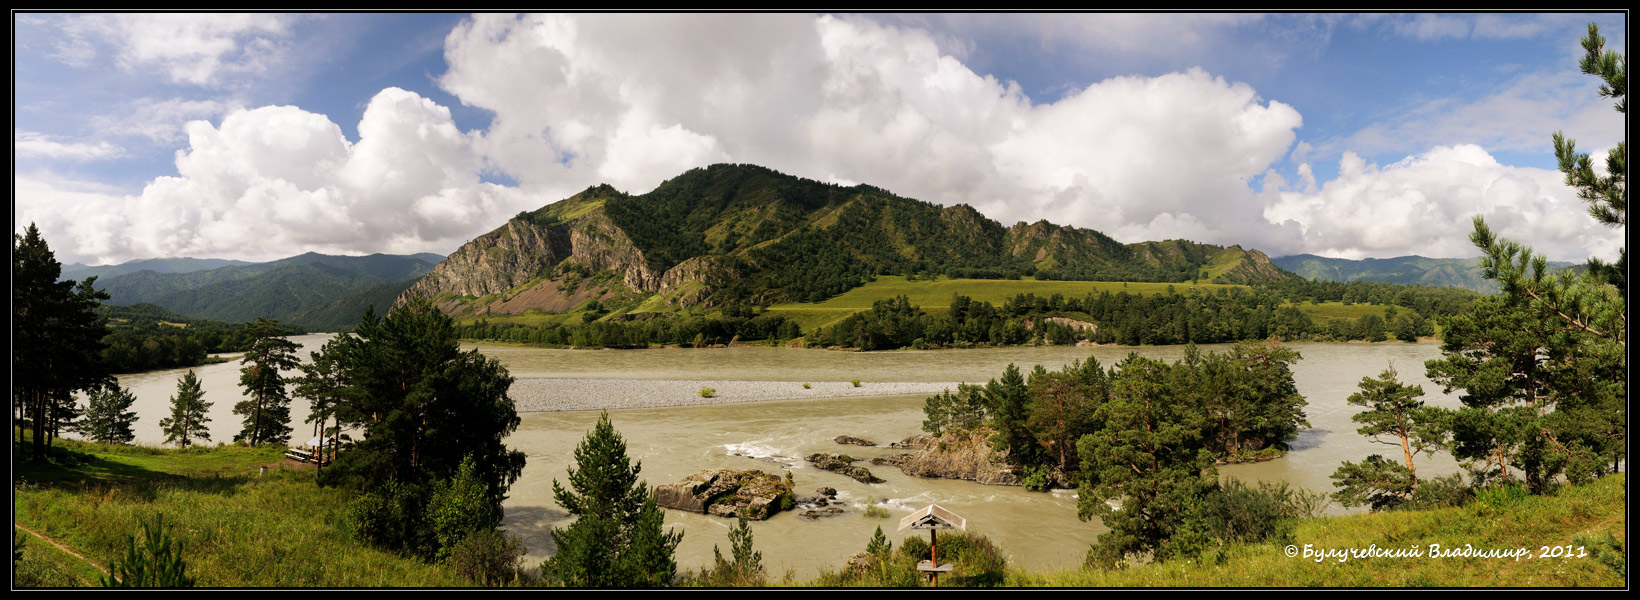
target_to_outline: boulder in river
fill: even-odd
[[[872,484],[881,483],[885,481],[875,476],[868,469],[850,464],[858,459],[845,455],[817,453],[809,456],[805,459],[812,463],[818,468],[845,475],[863,483]]]
[[[847,435],[840,435],[833,439],[835,443],[840,444],[856,445],[860,446],[873,447],[878,446],[875,442]]]
[[[677,483],[658,486],[654,494],[657,504],[665,508],[734,518],[743,513],[751,520],[763,520],[780,511],[791,507],[796,502],[790,486],[782,477],[756,470],[712,469],[692,475]]]

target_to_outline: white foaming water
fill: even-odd
[[[929,492],[924,492],[916,495],[904,498],[893,498],[885,500],[882,504],[887,507],[895,510],[909,513],[923,508],[930,504],[936,504],[938,503]]]
[[[800,461],[788,455],[795,453],[791,450],[775,447],[773,439],[762,439],[736,443],[726,444],[722,446],[728,455],[744,457],[778,463],[788,469],[795,467]]]

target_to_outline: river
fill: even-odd
[[[870,486],[808,465],[800,458],[814,452],[835,452],[870,458],[891,450],[837,445],[831,439],[844,433],[885,444],[919,431],[924,395],[781,401],[612,411],[611,418],[650,485],[674,482],[703,469],[723,467],[793,473],[801,496],[823,486],[836,488],[848,511],[845,515],[810,521],[788,512],[751,526],[765,566],[777,576],[789,570],[808,580],[824,569],[836,569],[865,545],[877,525],[896,543],[917,532],[895,532],[899,518],[932,502],[967,518],[970,530],[985,534],[1004,549],[1013,564],[1038,569],[1075,567],[1104,527],[1077,520],[1073,490],[1037,493],[1018,488],[909,477],[890,467],[867,467],[887,482]],[[754,347],[720,349],[558,350],[486,344],[463,344],[501,361],[516,378],[666,379],[808,382],[862,381],[987,381],[1012,362],[1025,371],[1040,363],[1051,370],[1090,356],[1109,367],[1131,352],[1170,361],[1182,358],[1184,347],[1037,347],[859,353]],[[1349,418],[1360,410],[1345,403],[1363,377],[1375,376],[1392,362],[1406,382],[1423,386],[1427,403],[1457,408],[1457,394],[1446,394],[1423,376],[1423,362],[1441,356],[1431,344],[1293,343],[1304,358],[1294,366],[1295,384],[1310,404],[1304,409],[1311,425],[1290,442],[1293,449],[1285,458],[1263,463],[1221,466],[1221,477],[1283,482],[1321,492],[1332,492],[1331,474],[1342,460],[1357,461],[1375,452],[1398,461],[1400,447],[1370,443]],[[598,419],[597,412],[522,413],[520,428],[506,443],[526,453],[528,465],[506,501],[505,529],[524,538],[533,565],[552,553],[550,528],[567,526],[571,520],[552,499],[552,481],[565,483],[575,447]],[[137,394],[137,442],[157,445],[163,438],[157,422],[166,415],[181,369],[120,376],[121,384]],[[728,520],[667,510],[667,526],[686,532],[677,554],[681,570],[709,566],[714,544],[728,552]],[[231,406],[241,399],[237,362],[196,367],[211,407],[212,441],[230,441],[241,425]],[[1460,470],[1448,456],[1419,459],[1420,474],[1441,475]],[[292,402],[293,439],[308,438],[305,401]],[[296,336],[303,360],[330,336]],[[867,502],[885,502],[889,519],[864,518],[861,508]],[[1229,346],[1203,345],[1202,352],[1225,351]]]

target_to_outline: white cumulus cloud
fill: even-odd
[[[337,125],[324,116],[284,105],[231,112],[218,126],[201,120],[187,124],[188,148],[177,152],[177,176],[156,178],[137,195],[78,191],[60,182],[20,177],[17,190],[19,224],[37,220],[60,253],[104,262],[156,256],[234,257],[267,260],[310,250],[335,253],[414,252],[451,249],[475,233],[492,227],[518,210],[546,203],[513,189],[480,182],[477,172],[483,164],[470,135],[457,130],[447,109],[411,92],[391,87],[372,98],[359,125],[360,141],[350,144]],[[82,220],[76,214],[125,215],[121,218]]]
[[[1291,250],[1347,258],[1382,257],[1410,254],[1437,257],[1462,257],[1479,255],[1467,238],[1473,216],[1481,215],[1500,236],[1530,244],[1553,259],[1579,261],[1591,255],[1612,259],[1623,242],[1622,232],[1596,225],[1558,171],[1502,165],[1478,145],[1440,146],[1390,165],[1371,165],[1353,153],[1346,153],[1339,164],[1339,176],[1316,191],[1280,191],[1263,213],[1271,222],[1297,224],[1303,232],[1303,242]]]

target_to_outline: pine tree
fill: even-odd
[[[514,380],[503,365],[474,351],[461,352],[452,320],[425,299],[418,299],[394,309],[385,319],[376,319],[372,307],[349,335],[336,337],[319,355],[333,355],[336,381],[300,392],[310,398],[331,393],[320,389],[344,381],[346,389],[338,390],[334,414],[339,427],[362,430],[365,434],[324,471],[322,481],[363,490],[376,489],[391,478],[416,487],[453,476],[467,457],[473,460],[474,474],[486,485],[488,498],[499,514],[508,489],[519,478],[525,463],[524,453],[507,448],[504,441],[521,423],[508,392]]]
[[[78,427],[79,431],[95,441],[104,443],[123,444],[129,443],[135,438],[132,428],[137,418],[135,413],[128,410],[135,402],[135,395],[115,384],[94,389],[89,396],[88,403]]]
[[[323,457],[331,449],[325,444],[329,434],[327,423],[334,417],[340,403],[344,400],[348,389],[344,374],[339,368],[335,342],[328,342],[319,352],[310,352],[311,361],[299,366],[303,374],[295,380],[294,395],[310,400],[311,406],[307,422],[314,423],[314,434],[320,438],[320,453]]]
[[[1346,399],[1349,404],[1369,408],[1351,418],[1364,426],[1357,431],[1374,442],[1400,446],[1403,452],[1404,465],[1391,462],[1376,454],[1370,456],[1360,464],[1346,462],[1331,476],[1339,490],[1332,496],[1344,506],[1370,505],[1375,511],[1408,501],[1419,486],[1414,459],[1417,454],[1432,452],[1441,447],[1446,438],[1442,420],[1444,411],[1433,407],[1425,407],[1420,398],[1424,393],[1421,386],[1408,386],[1400,382],[1396,372],[1391,366],[1375,378],[1363,378],[1359,384],[1360,391]],[[1389,436],[1388,440],[1380,440],[1378,436]]]
[[[867,552],[881,559],[886,559],[892,550],[892,542],[889,542],[883,532],[881,526],[877,526],[873,535],[866,548]]]
[[[753,537],[746,515],[738,515],[737,524],[731,528],[728,534],[733,562],[724,560],[718,547],[714,544],[714,556],[717,570],[720,575],[728,575],[734,582],[748,582],[762,574],[761,553],[753,549]]]
[[[72,404],[72,392],[92,389],[113,382],[101,355],[108,329],[95,309],[108,295],[93,288],[95,277],[80,282],[60,281],[61,265],[36,227],[31,223],[22,236],[14,234],[13,273],[13,409],[18,415],[18,424],[28,424],[33,434],[33,458],[45,457],[51,425],[64,423],[62,407]]]
[[[1497,466],[1495,473],[1507,479],[1509,464],[1519,465],[1533,491],[1545,492],[1559,473],[1576,482],[1615,470],[1626,451],[1626,246],[1613,266],[1592,259],[1585,275],[1569,269],[1548,275],[1546,258],[1525,245],[1496,236],[1478,215],[1470,239],[1484,254],[1480,262],[1485,276],[1501,283],[1502,295],[1476,302],[1466,314],[1454,318],[1445,328],[1444,359],[1428,362],[1431,378],[1449,388],[1465,388],[1465,408],[1452,415],[1453,455]],[[1620,142],[1607,156],[1605,177],[1594,172],[1588,155],[1575,152],[1575,145],[1558,132],[1552,140],[1566,180],[1590,206],[1589,214],[1604,226],[1626,228],[1626,143]],[[1603,51],[1604,41],[1593,23],[1582,43],[1587,55],[1579,66],[1604,80],[1600,95],[1618,99],[1615,108],[1626,115],[1626,60],[1619,54]]]
[[[297,368],[298,362],[294,354],[298,346],[284,337],[289,334],[278,327],[275,320],[260,318],[247,330],[253,341],[240,363],[248,366],[241,369],[241,384],[249,397],[235,405],[234,412],[244,417],[243,430],[233,439],[246,441],[252,446],[271,442],[286,443],[290,436],[289,398],[281,371]]]
[[[554,529],[551,533],[559,551],[541,566],[543,577],[574,587],[655,587],[669,585],[677,570],[673,553],[683,534],[669,531],[662,534],[663,515],[652,498],[647,483],[637,480],[642,466],[628,458],[624,439],[615,431],[606,411],[575,451],[576,465],[569,468],[569,488],[565,488],[555,479],[552,485],[557,503],[578,519],[567,529]]]
[[[212,404],[204,400],[201,384],[194,371],[190,370],[178,380],[177,393],[171,399],[171,416],[160,421],[160,425],[166,436],[166,442],[173,443],[185,448],[191,445],[194,439],[210,441],[209,429],[206,424],[210,421],[207,414]]]

